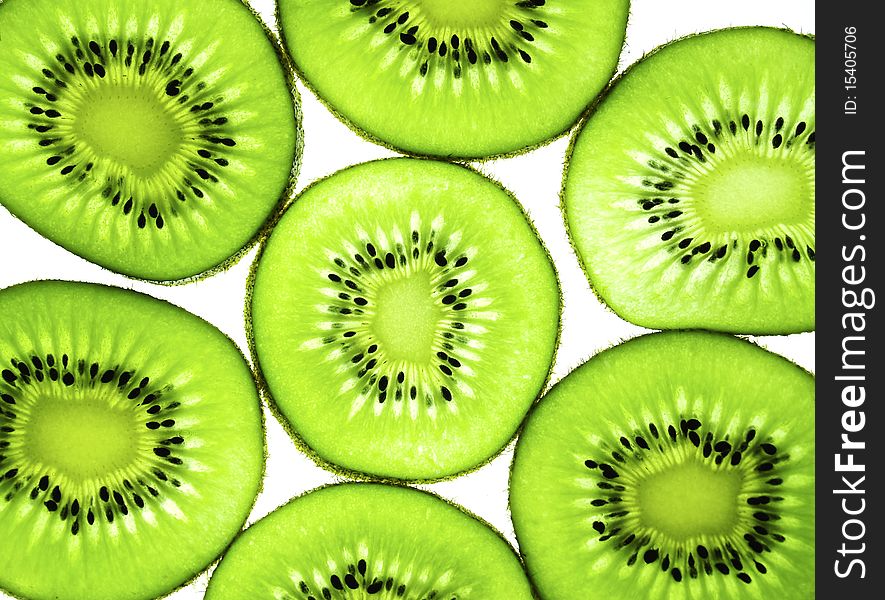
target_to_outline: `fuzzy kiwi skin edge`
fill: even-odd
[[[243,6],[259,24],[272,48],[282,69],[291,100],[295,126],[295,141],[292,165],[286,186],[262,226],[243,246],[232,255],[216,265],[196,274],[182,278],[165,280],[145,278],[121,271],[115,271],[84,258],[104,271],[121,275],[129,279],[172,287],[201,281],[227,270],[237,263],[258,243],[270,234],[272,228],[287,202],[291,198],[296,186],[304,151],[304,135],[301,97],[296,86],[296,75],[290,58],[284,49],[279,38],[267,25],[256,10],[245,0],[234,0]],[[0,206],[35,233],[68,252],[80,256],[63,245],[51,240],[23,220],[3,203],[0,193]],[[0,0],[1,9],[6,0]]]
[[[581,114],[569,125],[564,129],[539,142],[512,151],[484,156],[463,156],[454,154],[438,155],[420,153],[397,147],[377,137],[362,129],[341,113],[323,98],[290,57],[289,62],[293,71],[301,82],[320,102],[338,120],[359,137],[367,141],[397,153],[416,158],[438,160],[458,163],[482,163],[500,159],[510,158],[528,153],[549,144],[573,131],[578,124],[582,122],[585,112]],[[609,75],[609,84],[605,86],[597,99],[592,102],[593,107],[605,93],[616,74],[618,67],[616,63]],[[276,24],[281,22],[280,7],[279,0],[274,0],[275,8],[274,12]],[[288,42],[283,28],[279,26],[279,34],[283,49],[288,48]],[[622,56],[626,45],[626,34],[617,55]],[[630,5],[628,1],[627,9],[629,14]],[[461,165],[469,168],[467,164]]]
[[[353,480],[386,483],[395,485],[414,484],[427,484],[448,481],[480,469],[493,461],[516,440],[524,424],[524,419],[504,445],[485,460],[470,468],[443,477],[424,479],[403,479],[352,470],[330,462],[319,455],[295,430],[285,417],[274,399],[260,364],[255,343],[252,313],[252,299],[258,266],[270,236],[268,234],[261,243],[248,273],[244,306],[244,318],[249,353],[252,359],[260,395],[264,400],[268,409],[285,430],[298,449],[306,455],[318,466],[340,477]],[[559,302],[559,312],[551,362],[539,391],[531,406],[530,411],[549,387],[561,339],[562,327],[563,296],[560,276],[551,255],[526,211],[513,194],[500,183],[467,164],[458,166],[486,178],[504,192],[519,209],[525,221],[537,238],[552,267],[556,279]],[[338,173],[368,163],[359,163],[313,181],[294,198],[289,201],[275,216],[268,230],[273,229],[288,209],[304,193]],[[368,162],[382,162],[392,160],[403,160],[400,156]],[[426,158],[416,159],[436,162],[445,162]]]
[[[193,317],[214,328],[234,347],[251,374],[252,379],[260,400],[261,394],[261,387],[256,370],[238,345],[225,333],[201,317],[175,304],[152,295],[114,286],[106,286],[149,297],[156,301],[186,312]],[[262,446],[261,472],[259,476],[259,485],[255,496],[252,500],[248,512],[249,516],[254,511],[258,498],[264,490],[267,471],[268,448],[266,418],[263,410],[259,407],[259,422]],[[203,574],[214,569],[233,544],[245,530],[246,522],[227,545],[220,550],[218,555],[201,569],[189,578],[158,598],[165,598],[192,584]],[[85,284],[89,282],[52,279],[35,279],[17,283],[16,285],[37,282],[73,283]],[[26,597],[18,595],[8,590],[0,589],[0,593],[5,594],[17,600],[31,600]]]
[[[619,318],[626,320],[601,294],[591,278],[584,259],[575,242],[575,236],[569,223],[565,203],[565,194],[570,164],[579,135],[588,120],[593,116],[600,105],[608,96],[616,85],[636,67],[641,63],[666,48],[681,41],[709,33],[712,31],[705,31],[685,35],[667,42],[646,53],[614,78],[609,83],[581,117],[571,137],[566,151],[560,188],[558,206],[563,223],[565,227],[569,244],[594,295],[607,310]],[[794,331],[773,332],[742,331],[739,335],[773,335],[780,336],[801,333]],[[658,329],[655,324],[651,324],[641,318],[632,318],[627,322],[649,329]],[[815,35],[798,32],[788,28],[772,28],[783,32],[787,32],[807,38],[814,41]],[[731,31],[745,29],[755,29],[759,26],[740,26],[714,30],[715,31]]]

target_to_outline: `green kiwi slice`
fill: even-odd
[[[380,484],[352,483],[323,487],[293,500],[250,527],[233,545],[214,572],[206,594],[206,600],[232,600],[246,598],[271,598],[291,600],[403,599],[470,600],[532,600],[531,588],[518,557],[508,543],[486,524],[456,506],[424,491]]]
[[[279,0],[279,15],[284,39],[301,76],[338,116],[358,131],[379,142],[413,154],[452,157],[475,158],[514,153],[544,143],[568,130],[614,74],[626,30],[629,0]]]
[[[148,599],[166,594],[200,572],[219,555],[242,527],[259,489],[264,463],[263,425],[256,385],[245,359],[233,343],[214,327],[181,309],[142,294],[105,286],[63,282],[32,282],[0,290],[0,540],[0,588],[17,597],[33,599],[90,600]]]
[[[390,159],[350,167],[309,187],[287,210],[264,246],[254,269],[250,307],[253,351],[276,407],[298,436],[322,460],[351,471],[399,479],[437,479],[472,468],[496,454],[508,442],[546,382],[559,336],[560,292],[554,268],[539,238],[515,199],[495,183],[466,168],[446,163],[413,159]]]
[[[288,190],[301,149],[300,116],[289,74],[281,61],[279,45],[245,3],[235,0],[75,0],[7,0],[0,5],[0,29],[3,33],[0,57],[0,146],[4,148],[0,169],[0,203],[42,235],[86,259],[126,275],[149,280],[179,280],[226,265],[255,237]]]
[[[510,504],[518,542],[531,576],[545,600],[597,597],[615,600],[655,600],[727,598],[802,599],[813,598],[814,544],[814,377],[787,360],[743,340],[711,332],[666,332],[640,337],[600,353],[556,384],[531,413],[517,444],[511,475]]]
[[[813,39],[784,30],[754,27],[719,31],[687,37],[660,48],[629,69],[591,113],[573,141],[563,189],[563,205],[569,232],[595,291],[623,319],[651,328],[700,328],[743,333],[771,334],[805,331],[814,329],[815,238],[814,234],[815,146],[815,45]]]

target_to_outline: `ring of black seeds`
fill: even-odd
[[[717,435],[715,425],[695,418],[681,418],[678,423],[651,422],[642,430],[624,431],[615,444],[607,445],[603,454],[596,454],[584,460],[583,465],[594,480],[595,491],[592,495],[591,506],[604,507],[607,512],[591,524],[600,542],[606,542],[626,565],[638,568],[656,568],[669,573],[675,582],[708,577],[733,577],[745,584],[751,584],[754,578],[767,575],[766,555],[787,538],[778,523],[781,518],[779,504],[784,500],[778,491],[784,480],[777,468],[791,458],[751,427],[739,438]],[[704,464],[721,466],[741,473],[743,481],[739,498],[742,504],[738,511],[738,526],[720,545],[685,547],[681,543],[670,549],[654,544],[651,535],[635,535],[641,529],[636,512],[626,507],[636,506],[635,491],[621,482],[623,472],[640,472],[644,461],[653,460],[682,448]]]
[[[495,62],[504,63],[515,61],[531,63],[536,39],[541,37],[549,25],[537,11],[546,4],[546,0],[522,0],[503,7],[502,22],[479,37],[453,27],[447,28],[443,35],[438,33],[422,14],[420,8],[401,0],[348,0],[352,12],[363,15],[369,24],[386,35],[399,40],[400,44],[415,49],[415,68],[422,77],[441,69],[458,79],[469,69],[480,69]]]
[[[753,279],[766,262],[815,260],[815,242],[813,227],[794,226],[793,236],[785,229],[745,240],[736,236],[728,238],[712,237],[697,225],[699,221],[691,197],[687,180],[700,176],[714,168],[717,161],[717,149],[724,145],[739,147],[748,143],[757,146],[767,145],[774,151],[814,165],[815,133],[803,119],[791,124],[781,116],[769,125],[745,113],[725,122],[713,118],[709,123],[695,124],[683,139],[673,139],[671,143],[660,149],[659,156],[648,161],[649,175],[642,178],[636,205],[652,230],[675,260],[688,267],[696,262],[705,260],[711,263],[744,262],[746,278]]]
[[[88,359],[62,355],[33,353],[29,356],[11,357],[0,370],[0,502],[10,502],[21,494],[68,524],[68,532],[75,537],[85,528],[110,524],[119,516],[142,510],[152,502],[161,502],[165,491],[182,486],[181,475],[186,456],[186,439],[176,426],[175,417],[180,404],[174,400],[174,392],[171,386],[154,383],[149,376],[119,365],[103,365]],[[53,389],[78,389],[107,392],[118,403],[129,407],[143,425],[142,446],[149,448],[126,473],[112,472],[85,482],[74,483],[64,475],[35,468],[23,451],[23,431],[27,426],[28,418],[42,394],[51,393]]]
[[[53,58],[31,73],[31,95],[22,105],[26,126],[38,134],[35,142],[45,156],[45,164],[55,170],[74,189],[90,190],[96,186],[103,201],[134,221],[138,229],[153,228],[162,230],[168,220],[205,198],[207,189],[218,184],[221,173],[230,163],[230,151],[238,142],[224,131],[230,117],[226,112],[224,96],[216,92],[195,74],[195,69],[172,41],[150,37],[145,40],[96,37],[88,39],[72,36],[57,52]],[[192,141],[183,145],[179,155],[162,166],[160,175],[155,177],[164,191],[160,194],[147,192],[140,177],[128,168],[98,153],[87,144],[78,139],[72,127],[69,112],[76,114],[85,111],[89,93],[103,88],[106,79],[110,82],[126,81],[157,93],[157,99],[168,113],[171,121]]]
[[[468,389],[462,369],[476,359],[475,350],[470,348],[471,338],[480,335],[483,330],[475,324],[494,317],[493,312],[476,312],[478,305],[488,309],[490,299],[474,291],[488,287],[471,269],[470,262],[474,250],[457,246],[453,241],[461,236],[446,228],[442,218],[436,218],[428,230],[415,215],[412,220],[412,231],[404,241],[376,239],[362,231],[356,233],[359,244],[344,251],[331,252],[325,273],[326,294],[332,301],[323,309],[332,320],[319,324],[322,336],[307,345],[328,345],[331,360],[341,355],[348,357],[352,380],[362,400],[382,405],[391,400],[402,410],[400,404],[403,400],[433,408],[437,402],[456,404],[460,390]],[[389,276],[404,276],[421,271],[430,272],[433,283],[432,300],[442,311],[434,342],[433,368],[419,369],[391,358],[370,327],[374,309],[373,298],[376,287]]]

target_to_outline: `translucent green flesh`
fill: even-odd
[[[558,284],[550,260],[517,204],[495,184],[462,168],[441,163],[401,159],[366,164],[348,169],[308,189],[285,215],[270,238],[257,264],[252,301],[254,348],[274,400],[294,429],[323,459],[357,471],[403,478],[437,478],[473,467],[504,447],[543,385],[553,357],[559,318]]]
[[[139,294],[102,286],[42,281],[0,291],[0,537],[6,541],[0,547],[0,588],[20,597],[111,600],[153,598],[168,592],[203,570],[231,540],[245,520],[258,489],[263,465],[263,442],[257,392],[249,368],[233,344],[208,324],[177,308]]]
[[[165,280],[193,276],[226,261],[255,236],[287,188],[299,142],[296,119],[285,71],[259,20],[243,4],[234,0],[127,2],[124,9],[114,0],[88,0],[73,7],[46,0],[9,0],[0,7],[5,52],[0,57],[0,89],[9,101],[0,105],[0,139],[10,159],[0,164],[0,203],[40,233],[89,260],[136,277]],[[238,40],[234,46],[220,41],[232,37]]]
[[[792,33],[764,28],[744,28],[694,36],[667,46],[638,63],[616,84],[576,137],[566,174],[564,204],[569,231],[596,292],[623,318],[651,328],[704,328],[744,333],[790,333],[814,328],[814,167],[815,153],[814,82],[814,41]]]
[[[207,600],[263,598],[354,600],[371,598],[381,600],[432,598],[466,600],[531,600],[532,592],[519,562],[509,545],[485,525],[438,498],[410,489],[368,484],[347,484],[323,488],[294,500],[252,526],[234,544],[212,576],[206,596]]]
[[[514,152],[545,142],[567,130],[608,81],[614,71],[625,35],[628,0],[579,0],[543,3],[493,1],[387,0],[363,4],[342,0],[285,0],[280,3],[281,23],[287,44],[301,74],[340,117],[384,143],[420,155],[478,157]]]
[[[556,600],[582,597],[583,589],[613,600],[698,600],[710,598],[801,599],[813,596],[814,534],[814,467],[813,378],[781,357],[721,334],[675,332],[644,336],[601,353],[563,379],[543,399],[529,419],[517,445],[511,479],[510,503],[517,537],[530,574],[545,599]]]

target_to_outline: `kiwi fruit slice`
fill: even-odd
[[[476,467],[505,447],[547,380],[559,336],[560,290],[552,262],[519,204],[497,184],[464,167],[433,161],[402,158],[371,162],[346,169],[309,187],[287,210],[264,245],[254,268],[250,306],[253,351],[275,406],[316,458],[351,471],[397,479],[438,479]]]
[[[353,128],[380,143],[413,154],[445,157],[476,158],[515,153],[547,142],[570,128],[614,74],[626,31],[629,0],[279,0],[279,15],[284,41],[301,76],[334,113]]]
[[[258,492],[264,465],[263,424],[255,381],[245,359],[233,343],[214,327],[181,309],[139,293],[99,285],[48,281],[23,284],[0,290],[0,540],[0,588],[17,597],[32,599],[89,600],[147,599],[166,594],[198,574],[222,552],[243,525]]]
[[[518,557],[508,543],[489,526],[461,509],[431,494],[413,489],[381,484],[353,483],[324,487],[292,500],[249,528],[231,547],[213,574],[205,599],[271,598],[291,600],[402,599],[469,600],[532,600],[531,588]]]
[[[595,292],[623,319],[654,329],[702,328],[739,333],[778,334],[814,329],[815,45],[811,38],[783,30],[755,27],[725,30],[687,37],[662,47],[631,67],[610,89],[574,138],[567,165],[562,198],[568,229]]]
[[[42,235],[86,259],[123,274],[149,280],[179,280],[224,266],[257,236],[277,205],[288,195],[301,145],[300,122],[291,76],[281,61],[281,48],[247,5],[239,0],[5,0],[0,6],[3,51],[0,55],[0,144],[5,150],[0,166],[0,203]]]
[[[628,600],[639,598],[654,600],[717,598],[804,599],[813,597],[814,547],[814,377],[785,359],[738,338],[712,332],[665,332],[636,338],[598,354],[557,383],[531,413],[517,444],[512,470],[510,504],[518,542],[531,577],[546,600],[594,597]]]

